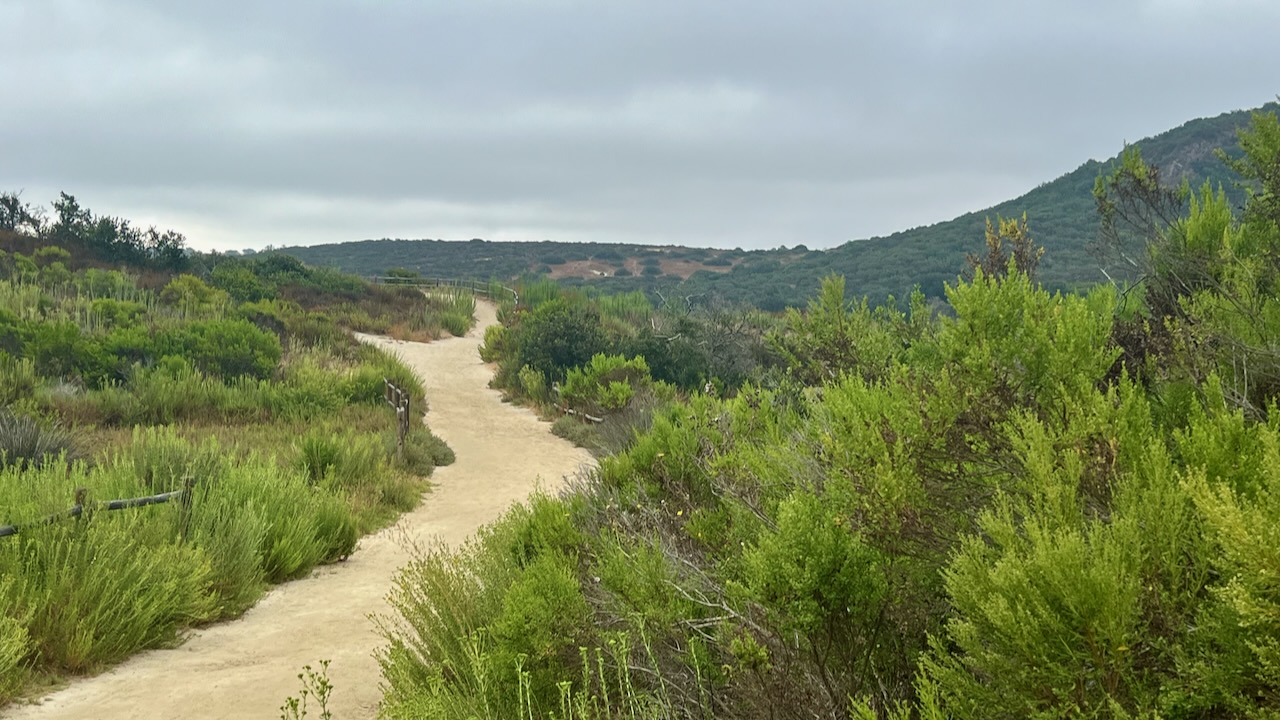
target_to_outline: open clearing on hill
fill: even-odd
[[[477,301],[477,326],[465,337],[425,344],[363,338],[398,352],[422,378],[429,404],[428,425],[456,452],[455,464],[435,470],[434,488],[418,509],[401,517],[397,525],[365,538],[348,561],[320,568],[308,578],[276,587],[240,619],[198,630],[179,648],[146,652],[101,675],[79,680],[35,705],[10,707],[4,715],[15,719],[88,718],[102,719],[243,718],[277,717],[284,699],[299,692],[298,674],[303,666],[331,658],[329,676],[336,687],[331,705],[335,718],[374,718],[380,696],[379,671],[372,652],[382,643],[368,615],[387,611],[385,600],[395,572],[410,559],[409,543],[428,543],[433,537],[455,545],[529,494],[540,480],[547,489],[557,489],[564,478],[593,461],[586,452],[557,437],[528,410],[503,403],[498,392],[487,388],[492,371],[479,360],[478,351],[486,327],[497,323],[494,305]]]

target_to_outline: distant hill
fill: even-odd
[[[814,293],[822,276],[833,272],[845,275],[850,292],[879,301],[890,295],[903,297],[917,284],[928,296],[942,296],[944,283],[953,282],[963,268],[966,254],[981,252],[985,218],[1027,216],[1034,239],[1046,249],[1039,276],[1048,286],[1062,288],[1097,282],[1103,278],[1087,247],[1097,236],[1099,226],[1092,195],[1095,178],[1115,161],[1090,161],[1058,179],[1043,184],[1018,198],[947,221],[819,251],[803,248],[752,251],[589,243],[404,240],[374,240],[282,249],[310,264],[332,266],[370,276],[398,266],[430,276],[509,279],[527,273],[542,273],[570,282],[599,284],[602,290],[667,289],[683,295],[708,294],[771,309],[804,304]],[[1234,175],[1214,156],[1215,149],[1235,150],[1236,131],[1247,124],[1252,111],[1245,110],[1192,121],[1154,137],[1136,142],[1146,160],[1160,167],[1166,177],[1178,182],[1185,178],[1195,187],[1208,180],[1240,198]],[[1259,109],[1276,113],[1280,106],[1271,102]]]

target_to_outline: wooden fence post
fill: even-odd
[[[73,517],[77,520],[77,525],[84,516],[87,508],[89,490],[85,487],[78,487],[74,493],[74,502],[70,512]]]
[[[410,420],[411,414],[410,410],[411,396],[406,392],[402,391],[403,395],[403,410],[399,425],[399,437],[398,450],[401,460],[403,461],[405,443],[410,426]]]
[[[410,425],[410,394],[391,383],[390,379],[384,378],[386,400],[396,413],[396,424],[397,438],[396,451],[397,459],[403,460],[404,448]]]

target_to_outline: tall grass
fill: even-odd
[[[547,302],[564,297],[565,291],[560,284],[551,279],[532,276],[523,278],[516,287],[519,294],[520,304],[531,309],[535,308]]]
[[[181,627],[211,618],[215,599],[205,591],[209,573],[209,563],[195,547],[172,544],[173,513],[160,510],[148,513],[128,512],[51,526],[24,533],[0,546],[0,566],[12,580],[0,601],[9,617],[25,618],[25,629],[30,637],[30,658],[43,670],[83,672],[117,661],[141,649],[172,641]]]
[[[109,455],[94,467],[60,460],[20,472],[14,467],[0,472],[0,523],[24,523],[68,507],[78,488],[87,488],[90,509],[97,500],[145,495],[174,486],[180,477],[197,479],[189,514],[179,503],[115,512],[91,510],[82,517],[47,526],[24,527],[18,536],[0,540],[0,616],[12,620],[0,625],[0,665],[9,668],[0,679],[0,696],[13,690],[16,668],[31,666],[41,673],[83,672],[112,663],[140,649],[170,642],[183,626],[240,613],[256,600],[266,584],[298,577],[317,564],[350,555],[362,528],[361,509],[371,517],[388,496],[395,496],[403,477],[388,467],[378,438],[364,435],[319,485],[270,457],[256,455],[226,463],[215,440],[194,447],[169,429],[136,430],[130,450]]]
[[[16,358],[4,352],[0,352],[0,407],[6,407],[33,397],[36,390],[41,384],[41,380],[36,371],[34,362],[26,358]]]
[[[26,669],[24,659],[30,654],[29,637],[24,623],[16,618],[4,616],[0,618],[0,703],[4,703],[14,697],[22,687],[26,677]],[[4,594],[7,582],[0,582],[0,597]]]
[[[427,331],[438,338],[443,330],[456,337],[464,336],[475,323],[475,296],[471,290],[463,288],[437,288],[426,292],[426,307],[414,329]]]
[[[49,299],[41,285],[35,282],[15,279],[0,282],[0,306],[8,310],[20,319],[28,320],[41,317],[40,309],[49,305]]]
[[[602,295],[596,299],[602,315],[606,317],[624,321],[637,326],[647,323],[654,310],[652,304],[644,292],[638,291],[608,295]]]

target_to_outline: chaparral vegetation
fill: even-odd
[[[433,467],[453,461],[450,450],[417,421],[398,454],[395,413],[383,398],[385,379],[410,392],[418,421],[424,406],[420,381],[395,357],[357,341],[350,330],[386,332],[414,339],[463,332],[471,325],[470,296],[427,297],[417,290],[374,287],[355,277],[309,268],[286,256],[244,260],[190,253],[177,233],[138,230],[122,219],[96,217],[65,194],[55,205],[56,220],[9,193],[0,198],[0,526],[0,655],[0,705],[35,684],[101,669],[139,650],[173,643],[189,627],[241,614],[272,584],[305,575],[313,566],[349,556],[362,534],[383,526],[419,502]],[[162,495],[182,491],[167,503],[108,512],[103,501]]]
[[[1216,186],[1170,188],[1136,151],[1127,152],[1095,186],[1105,251],[1129,264],[1138,282],[1051,294],[1036,279],[1035,219],[989,223],[986,248],[932,307],[920,294],[896,305],[848,301],[842,279],[830,276],[806,310],[765,317],[674,297],[655,310],[644,297],[619,299],[532,285],[486,340],[485,357],[499,364],[497,383],[515,397],[564,410],[605,458],[563,496],[537,496],[460,548],[426,551],[399,576],[386,631],[384,715],[394,718],[1262,718],[1280,712],[1280,121],[1271,113],[1255,115],[1228,161],[1248,192],[1239,208]]]

